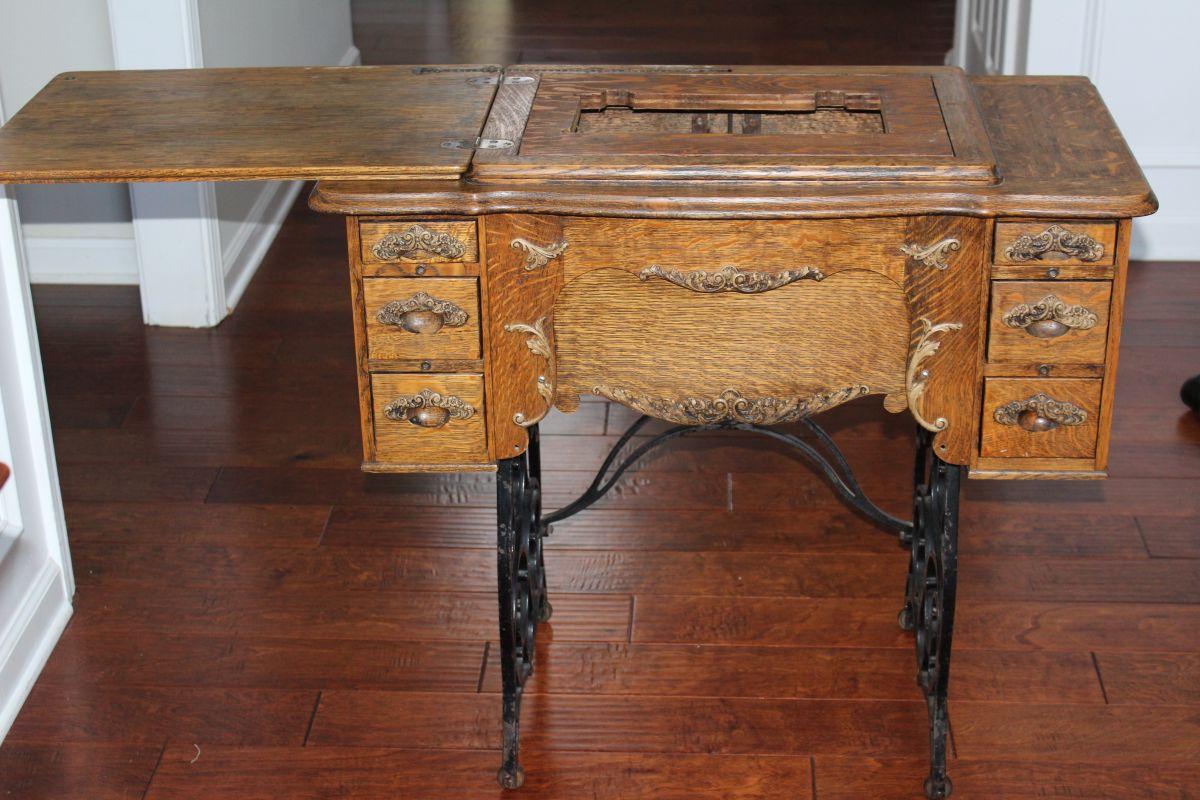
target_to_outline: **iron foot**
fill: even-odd
[[[953,788],[951,780],[948,776],[944,776],[939,779],[931,775],[926,780],[924,786],[926,797],[930,800],[941,800],[950,796]]]

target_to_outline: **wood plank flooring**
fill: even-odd
[[[0,798],[118,800],[498,799],[499,711],[491,476],[398,477],[361,474],[342,227],[297,206],[234,316],[211,332],[143,328],[133,288],[37,287],[35,300],[78,584],[77,612],[0,753]],[[918,797],[925,768],[926,714],[915,682],[911,638],[895,625],[906,557],[892,540],[841,508],[814,476],[774,444],[733,434],[678,441],[644,462],[603,505],[556,528],[547,552],[555,618],[545,632],[525,708],[525,800],[877,799]],[[1136,264],[1131,271],[1109,482],[966,484],[952,713],[956,798],[1191,798],[1200,786],[1200,424],[1177,400],[1178,383],[1200,365],[1200,271],[1195,264]],[[692,3],[687,14],[586,4],[436,4],[421,4],[358,0],[355,33],[369,61],[575,60],[935,63],[948,45],[952,3],[878,4],[753,4],[733,15]],[[912,447],[909,421],[855,403],[826,417],[871,494],[903,513]],[[626,409],[590,402],[580,415],[552,415],[543,438],[551,506],[577,492],[630,417]]]

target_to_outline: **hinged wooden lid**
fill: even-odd
[[[923,181],[996,183],[996,164],[965,74],[953,68],[649,67],[516,67],[506,69],[482,138],[512,145],[476,150],[472,175],[478,179],[651,179]]]
[[[336,178],[353,179],[459,178],[467,167],[497,85],[498,66],[278,68],[89,72],[59,75],[0,130],[0,182],[66,182],[288,179]],[[446,142],[465,142],[469,147],[444,146]]]

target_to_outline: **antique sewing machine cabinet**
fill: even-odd
[[[899,539],[912,555],[898,622],[916,633],[918,682],[929,704],[931,759],[927,796],[946,797],[947,692],[956,582],[958,490],[967,467],[974,478],[1100,478],[1105,473],[1131,217],[1153,212],[1156,201],[1094,88],[1082,78],[971,78],[951,68],[424,66],[411,67],[72,74],[58,77],[0,132],[0,178],[6,181],[320,179],[309,200],[314,209],[346,216],[365,470],[383,472],[497,471],[500,626],[504,696],[502,785],[516,789],[524,780],[518,757],[521,688],[532,669],[536,628],[550,616],[541,543],[551,523],[589,507],[651,447],[698,430],[738,429],[792,444],[845,501]],[[870,503],[815,415],[851,400],[913,415],[919,441],[912,518],[900,519]],[[553,407],[571,413],[584,395],[598,395],[642,412],[581,498],[552,514],[541,510],[537,425]],[[651,417],[674,424],[654,437],[637,436]]]

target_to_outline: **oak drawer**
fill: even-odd
[[[477,278],[364,278],[363,286],[369,359],[476,359],[480,357],[479,293]]]
[[[483,377],[475,374],[376,374],[371,376],[376,462],[411,465],[484,463],[488,461],[485,426]]]
[[[1096,379],[1045,379],[989,378],[985,382],[980,456],[987,458],[1092,458],[1096,453],[1102,380]]]
[[[478,248],[476,225],[475,220],[451,221],[375,221],[365,220],[360,223],[361,258],[364,264],[376,264],[398,262],[444,263],[449,262],[478,262]]]
[[[1060,266],[1078,266],[1109,267],[1113,264],[1116,239],[1116,222],[1065,220],[1035,220],[1031,221],[1001,221],[996,224],[993,263],[997,265],[1018,265],[1044,269]]]
[[[988,341],[989,362],[1064,364],[1104,364],[1111,292],[1111,283],[1104,281],[994,281],[991,287],[991,304]]]

